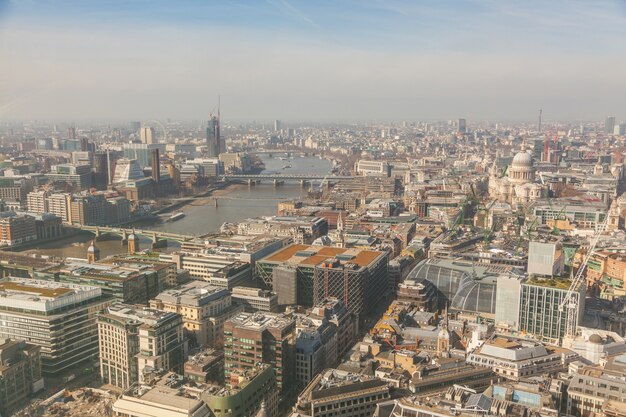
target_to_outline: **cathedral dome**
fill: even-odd
[[[513,167],[526,168],[531,168],[533,165],[533,161],[532,156],[527,152],[523,151],[516,154],[513,159],[512,164]]]

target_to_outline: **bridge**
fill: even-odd
[[[278,174],[229,174],[219,176],[223,180],[241,180],[250,182],[257,182],[265,180],[269,180],[274,181],[275,185],[279,181],[299,181],[303,184],[306,182],[317,181],[321,181],[325,182],[345,180],[353,180],[359,178],[354,176],[343,176],[323,174],[296,174],[280,173]]]
[[[164,246],[168,240],[179,242],[185,242],[193,239],[197,236],[179,234],[153,230],[146,230],[130,228],[103,226],[71,225],[70,227],[93,233],[96,241],[104,235],[113,235],[121,237],[122,244],[127,243],[128,237],[129,235],[133,234],[147,238],[152,239],[152,247],[155,248]]]

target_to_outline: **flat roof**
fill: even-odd
[[[57,287],[44,287],[35,285],[31,285],[23,284],[19,282],[0,282],[0,291],[8,291],[15,292],[28,293],[35,294],[42,297],[52,298],[56,298],[65,294],[72,292],[73,290],[69,288]],[[37,283],[39,281],[34,281],[33,284]]]
[[[270,262],[286,262],[305,265],[314,266],[330,258],[339,257],[341,261],[345,263],[352,263],[362,267],[367,266],[384,254],[384,252],[372,250],[366,250],[354,248],[339,248],[313,245],[293,244],[276,252],[262,260]],[[350,256],[350,259],[341,259],[340,255],[344,255],[346,258]],[[305,256],[296,256],[299,254]]]

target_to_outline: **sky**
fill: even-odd
[[[164,119],[197,120],[206,118],[215,108],[220,95],[222,118],[228,121],[321,121],[447,120],[462,117],[475,121],[535,120],[540,107],[546,120],[600,120],[609,114],[626,121],[626,0],[188,0],[0,0],[0,120],[131,120]]]

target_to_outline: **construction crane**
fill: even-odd
[[[577,289],[582,283],[584,279],[584,274],[588,263],[598,242],[601,235],[608,225],[609,216],[607,215],[602,223],[597,229],[591,241],[591,244],[584,259],[571,283],[567,293],[563,299],[559,306],[559,312],[563,313],[565,310],[566,316],[566,336],[575,337],[578,321],[577,312],[580,300],[576,297]],[[557,323],[557,329],[561,327],[562,314],[560,314]]]

